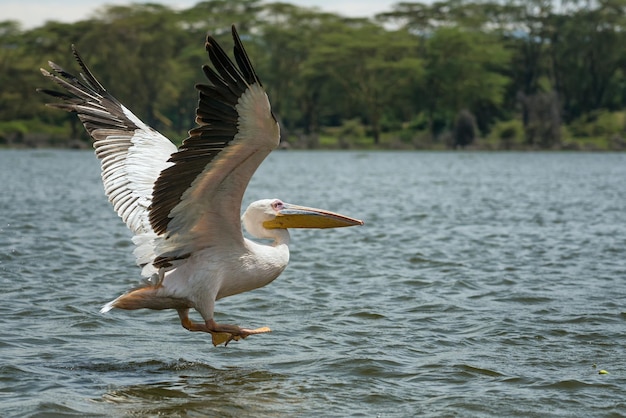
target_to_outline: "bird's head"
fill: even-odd
[[[325,210],[307,207],[286,203],[278,199],[266,199],[253,202],[249,206],[242,217],[242,221],[246,230],[255,236],[261,238],[268,237],[273,234],[267,233],[271,230],[277,229],[298,228],[332,228],[362,225],[363,221]]]

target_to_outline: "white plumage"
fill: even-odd
[[[254,289],[271,282],[284,270],[289,260],[287,227],[323,228],[361,225],[361,221],[331,212],[288,204],[276,199],[267,199],[251,203],[241,220],[253,237],[273,240],[272,245],[263,245],[243,238],[240,220],[241,200],[251,177],[263,160],[279,143],[279,126],[271,111],[270,103],[233,26],[235,65],[212,37],[207,37],[206,48],[213,67],[202,67],[210,84],[197,85],[200,97],[196,117],[197,126],[179,148],[161,134],[146,125],[104,89],[91,73],[75,49],[73,53],[83,71],[79,79],[50,61],[53,73],[41,69],[42,73],[68,92],[64,93],[44,89],[39,90],[62,100],[50,106],[77,113],[94,142],[95,152],[101,163],[104,190],[115,210],[134,234],[136,262],[151,283],[120,296],[103,307],[102,313],[114,309],[177,309],[184,328],[212,333],[214,345],[269,331],[266,327],[253,330],[216,323],[213,317],[215,300]],[[204,323],[192,323],[187,314],[192,307],[203,317]]]

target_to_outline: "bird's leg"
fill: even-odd
[[[179,309],[178,313],[183,327],[190,331],[198,331],[211,333],[214,346],[224,343],[226,345],[233,340],[237,341],[250,335],[271,332],[270,328],[265,327],[254,329],[249,329],[241,328],[235,325],[221,324],[216,323],[213,319],[207,320],[204,324],[200,323],[195,323],[190,320],[188,315],[189,309]]]
[[[200,323],[195,323],[191,321],[188,315],[190,309],[179,309],[178,312],[181,321],[181,325],[186,329],[193,332],[209,332],[204,324]]]

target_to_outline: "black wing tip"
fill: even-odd
[[[40,71],[43,76],[50,79],[57,84],[62,85],[68,81],[65,81],[74,77],[57,64],[51,61],[47,61],[51,71],[40,67]],[[75,99],[76,96],[55,90],[53,90],[46,88],[35,88],[35,91],[57,99],[68,100]],[[57,107],[60,103],[46,103],[46,106]]]
[[[234,51],[235,59],[240,70],[246,79],[247,82],[251,84],[256,83],[260,86],[263,86],[256,72],[246,51],[239,35],[234,24],[231,27],[234,44]]]
[[[48,95],[57,98],[61,99],[66,100],[74,99],[76,97],[56,90],[53,90],[45,88],[35,88],[36,92]],[[54,103],[52,104],[46,104],[49,105],[55,105]]]
[[[85,63],[77,48],[75,44],[71,44],[71,50],[73,55],[75,59],[79,65],[82,71],[80,75],[81,78],[96,91],[101,94],[106,94],[106,90],[103,86],[95,77],[91,71]]]
[[[231,24],[231,32],[234,43],[234,47],[233,49],[236,65],[231,64],[234,69],[243,79],[248,84],[257,84],[262,87],[262,84],[250,60],[241,40],[235,24]],[[211,60],[213,64],[217,66],[215,59],[219,61],[223,56],[230,64],[232,61],[221,46],[214,36],[207,34],[205,46]]]
[[[72,56],[73,54],[75,60],[78,62],[81,67],[83,67],[84,63],[84,62],[75,44],[71,44],[70,49],[71,47]]]

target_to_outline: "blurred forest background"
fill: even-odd
[[[53,22],[25,31],[14,21],[0,21],[0,146],[89,146],[89,141],[76,116],[43,106],[48,98],[34,92],[37,87],[52,88],[39,72],[50,59],[71,72],[78,72],[69,48],[73,42],[99,81],[143,121],[180,143],[193,126],[197,97],[193,84],[204,81],[201,66],[209,61],[203,46],[206,33],[211,33],[231,52],[230,25],[236,24],[251,59],[268,93],[281,126],[284,146],[312,148],[442,149],[446,148],[511,149],[626,150],[626,0],[451,0],[432,3],[402,2],[374,18],[351,18],[283,3],[267,3],[256,0],[215,0],[200,2],[187,10],[174,10],[163,5],[143,4],[104,7],[94,18],[70,24]]]

